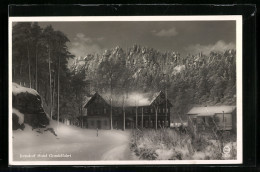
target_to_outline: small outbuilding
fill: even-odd
[[[227,131],[231,131],[236,132],[236,106],[228,106],[222,105],[224,106],[200,106],[194,107],[187,113],[188,117],[188,122],[189,126],[193,125],[194,126],[205,129],[205,127],[214,127],[218,130]]]

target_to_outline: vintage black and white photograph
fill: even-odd
[[[9,17],[9,146],[9,164],[14,165],[28,165],[41,164],[45,165],[74,164],[208,164],[242,163],[242,23],[241,16],[140,16],[130,17]]]

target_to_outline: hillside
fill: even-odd
[[[88,55],[84,57],[76,57],[74,63],[70,66],[70,70],[75,73],[80,73],[84,74],[84,78],[89,84],[88,92],[97,91],[102,93],[111,92],[115,95],[121,93],[130,93],[135,91],[148,92],[153,92],[167,89],[168,96],[171,100],[173,104],[173,111],[174,115],[178,114],[184,114],[193,104],[212,105],[224,104],[231,105],[235,104],[236,96],[236,54],[235,50],[226,50],[222,52],[212,52],[208,55],[201,54],[193,55],[189,55],[185,57],[174,51],[168,52],[160,52],[152,48],[143,47],[138,45],[135,45],[125,51],[120,46],[110,50],[106,50],[102,55]]]

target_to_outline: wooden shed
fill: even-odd
[[[226,131],[224,130],[232,131],[236,132],[236,106],[227,106],[224,105],[220,106],[202,106],[194,107],[187,113],[189,126],[192,125],[199,127],[197,128],[204,127],[216,127],[217,130],[221,130]]]

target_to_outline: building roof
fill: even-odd
[[[126,95],[113,95],[112,98],[112,106],[117,107],[121,107],[123,106],[123,102],[126,107],[146,106],[150,106],[155,99],[159,96],[160,92],[152,93],[143,93],[136,92]],[[110,103],[111,98],[110,94],[101,94],[101,96],[109,105]]]
[[[143,106],[150,106],[156,99],[159,95],[163,94],[163,92],[161,90],[160,92],[152,93],[144,93],[136,92],[130,93],[126,95],[112,95],[112,106],[115,107],[122,107],[124,103],[125,108],[126,107],[130,107]],[[104,100],[106,103],[110,105],[111,98],[110,94],[99,94]],[[84,107],[87,105],[94,96],[95,95],[99,93],[95,93],[93,96],[84,103]],[[170,103],[169,100],[168,103]]]
[[[205,116],[211,116],[218,113],[232,113],[236,108],[236,106],[228,106],[222,105],[224,106],[214,106],[194,107],[186,114],[190,115]]]
[[[83,105],[83,109],[85,107],[92,97],[87,97],[86,95]]]

